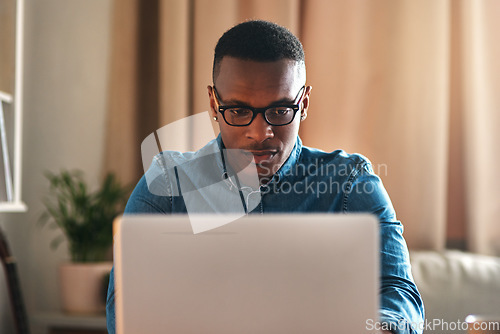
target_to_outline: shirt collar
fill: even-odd
[[[227,173],[227,170],[224,162],[223,155],[223,150],[225,147],[222,141],[222,139],[220,133],[219,134],[216,139],[216,141],[219,151],[220,154],[217,157],[217,164],[219,167],[223,175]]]

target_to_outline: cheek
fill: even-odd
[[[244,137],[241,129],[237,127],[233,127],[228,125],[224,123],[224,124],[220,123],[219,125],[219,129],[221,134],[222,139],[226,148],[237,148],[238,146],[238,140],[239,140]],[[224,122],[224,120],[221,121]]]
[[[280,138],[280,140],[284,145],[284,147],[286,147],[290,150],[292,149],[295,143],[297,135],[298,135],[299,127],[300,123],[295,121],[294,122],[290,124],[279,129],[275,129],[275,135]]]
[[[297,118],[285,129],[286,133],[286,137],[292,140],[293,142],[294,143],[299,131],[300,124],[300,120]]]

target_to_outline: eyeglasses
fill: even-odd
[[[249,126],[259,113],[262,113],[267,123],[273,126],[281,126],[290,124],[293,120],[300,107],[299,105],[303,97],[303,92],[305,88],[305,85],[300,89],[292,104],[283,104],[275,105],[263,108],[255,108],[247,106],[222,106],[220,102],[220,98],[214,85],[212,89],[218,109],[227,124],[233,126]]]

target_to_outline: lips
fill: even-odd
[[[249,150],[245,152],[247,152],[252,155],[256,164],[260,164],[264,162],[266,162],[270,160],[277,154],[277,150]]]

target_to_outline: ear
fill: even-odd
[[[307,113],[309,105],[310,99],[310,95],[312,88],[312,86],[306,86],[304,96],[302,100],[301,119],[305,119],[307,117]]]
[[[215,99],[214,99],[212,86],[208,85],[207,88],[209,98],[210,108],[210,118],[213,119],[213,118],[218,116],[217,113]]]

